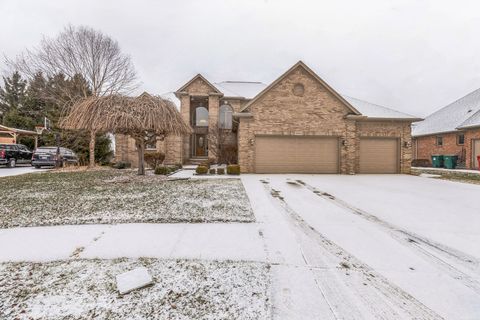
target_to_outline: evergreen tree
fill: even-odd
[[[27,81],[22,78],[18,71],[14,71],[11,77],[3,77],[4,86],[0,88],[0,115],[3,119],[9,112],[13,111],[20,115],[21,110],[25,101]]]

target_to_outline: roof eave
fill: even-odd
[[[447,131],[433,132],[429,133],[415,134],[412,133],[412,137],[422,137],[436,135],[446,134],[455,133],[459,132],[461,130],[451,130]]]
[[[366,121],[391,121],[410,122],[415,122],[422,121],[425,119],[419,118],[405,118],[397,117],[399,118],[393,117],[369,117],[367,116],[365,120]]]

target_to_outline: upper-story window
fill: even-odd
[[[457,144],[460,145],[464,145],[465,141],[465,137],[464,134],[458,134],[457,137]]]
[[[228,104],[224,104],[220,107],[219,112],[219,128],[222,129],[232,129],[233,108],[229,105]]]
[[[437,136],[436,139],[436,145],[439,146],[443,146],[443,137],[441,136]]]
[[[209,114],[207,109],[206,108],[202,106],[198,106],[195,110],[195,125],[200,127],[204,127],[208,126],[208,118]]]

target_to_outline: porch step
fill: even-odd
[[[196,158],[190,158],[187,163],[187,164],[192,165],[198,165],[207,160],[209,159],[207,157],[203,158],[198,158],[198,157]]]

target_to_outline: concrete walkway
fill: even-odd
[[[14,168],[8,168],[4,166],[0,166],[0,177],[4,177],[11,176],[20,175],[30,173],[34,173],[43,172],[48,170],[50,169],[36,169],[29,165],[27,166],[18,166]]]
[[[266,257],[259,231],[259,225],[254,223],[226,223],[186,224],[134,224],[59,226],[1,229],[0,234],[0,262],[11,261],[50,261],[72,258],[103,258],[107,259],[125,257],[187,258],[196,259],[265,261]]]

